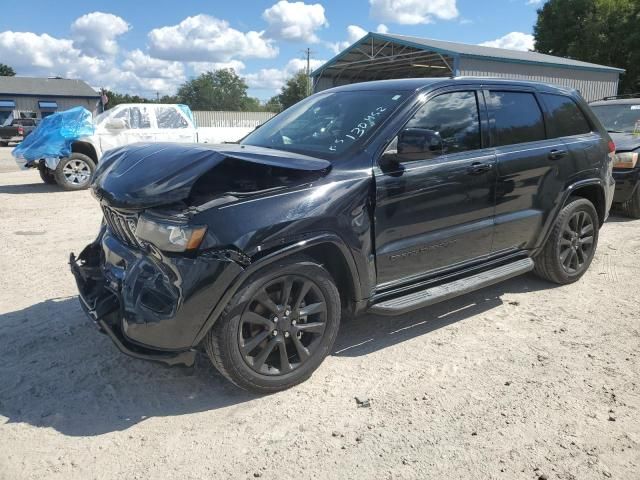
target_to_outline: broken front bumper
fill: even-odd
[[[195,358],[195,340],[215,306],[228,287],[242,271],[242,267],[225,257],[212,254],[205,254],[195,257],[174,256],[170,257],[157,256],[126,245],[103,229],[98,239],[86,247],[77,258],[71,253],[70,266],[78,286],[81,304],[84,310],[103,332],[107,334],[122,352],[133,357],[157,361],[171,365],[179,364],[192,365]]]

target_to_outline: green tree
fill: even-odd
[[[193,110],[217,110],[236,111],[245,110],[251,103],[247,94],[247,86],[243,79],[238,76],[233,69],[222,69],[204,73],[197,77],[186,82],[178,89],[177,96],[180,102],[186,104]]]
[[[9,66],[4,64],[0,63],[0,76],[15,76],[15,72],[12,67]]]
[[[303,99],[307,96],[308,82],[308,78],[303,69],[292,77],[288,79],[286,83],[282,88],[280,93],[277,97],[279,103],[282,109],[285,109],[293,105]]]
[[[535,50],[542,53],[572,58],[583,61],[622,68],[627,71],[621,78],[620,93],[637,92],[640,88],[640,32],[637,25],[640,21],[640,0],[549,0],[538,11],[537,23],[534,28]]]
[[[277,96],[272,97],[264,104],[263,109],[264,111],[278,113],[282,111],[282,105],[280,104],[279,95],[275,95]]]
[[[123,94],[115,92],[108,90],[104,90],[108,98],[108,102],[106,106],[107,109],[112,108],[120,104],[131,103],[152,103],[155,101],[147,98],[136,95]],[[176,103],[174,102],[165,102],[168,103]]]

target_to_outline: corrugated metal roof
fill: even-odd
[[[63,97],[85,97],[98,98],[99,94],[84,81],[75,79],[45,78],[23,77],[6,77],[0,76],[0,95],[29,95],[45,97],[46,96],[54,97],[58,96]]]
[[[366,36],[343,51],[313,72],[312,77],[324,70],[341,57],[347,51],[372,38],[388,41],[412,47],[454,56],[481,58],[506,62],[537,64],[569,68],[617,72],[621,73],[626,70],[571,59],[527,51],[521,51],[461,43],[394,34],[384,34],[369,32]]]

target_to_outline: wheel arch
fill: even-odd
[[[72,153],[80,153],[85,155],[92,159],[97,166],[98,160],[97,153],[95,147],[91,143],[83,141],[76,141],[72,143],[71,148]]]
[[[194,346],[200,344],[208,332],[216,322],[224,309],[235,293],[244,285],[248,278],[259,270],[280,260],[296,255],[306,255],[323,265],[332,276],[340,293],[344,308],[355,310],[355,304],[362,298],[360,286],[360,278],[354,258],[346,244],[337,234],[327,232],[313,235],[308,235],[303,239],[294,241],[274,249],[256,255],[252,261],[238,277],[223,295],[212,310],[204,324],[196,336],[193,343]]]
[[[566,205],[570,197],[580,197],[589,200],[594,206],[599,218],[600,227],[603,225],[606,219],[606,200],[605,191],[601,181],[598,180],[579,182],[569,187],[568,192],[566,192],[564,200],[560,208],[560,210]]]

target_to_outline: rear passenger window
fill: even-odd
[[[550,114],[549,123],[549,133],[551,138],[585,134],[591,132],[591,128],[586,118],[575,102],[570,98],[565,96],[552,94],[543,94],[542,96]]]
[[[187,122],[177,110],[176,108],[172,107],[167,107],[161,106],[156,108],[156,112],[158,128],[167,129],[173,129],[186,128],[189,126]]]
[[[502,146],[544,140],[546,137],[542,112],[533,93],[517,92],[490,92],[489,105],[495,129],[495,142],[497,146]]]

